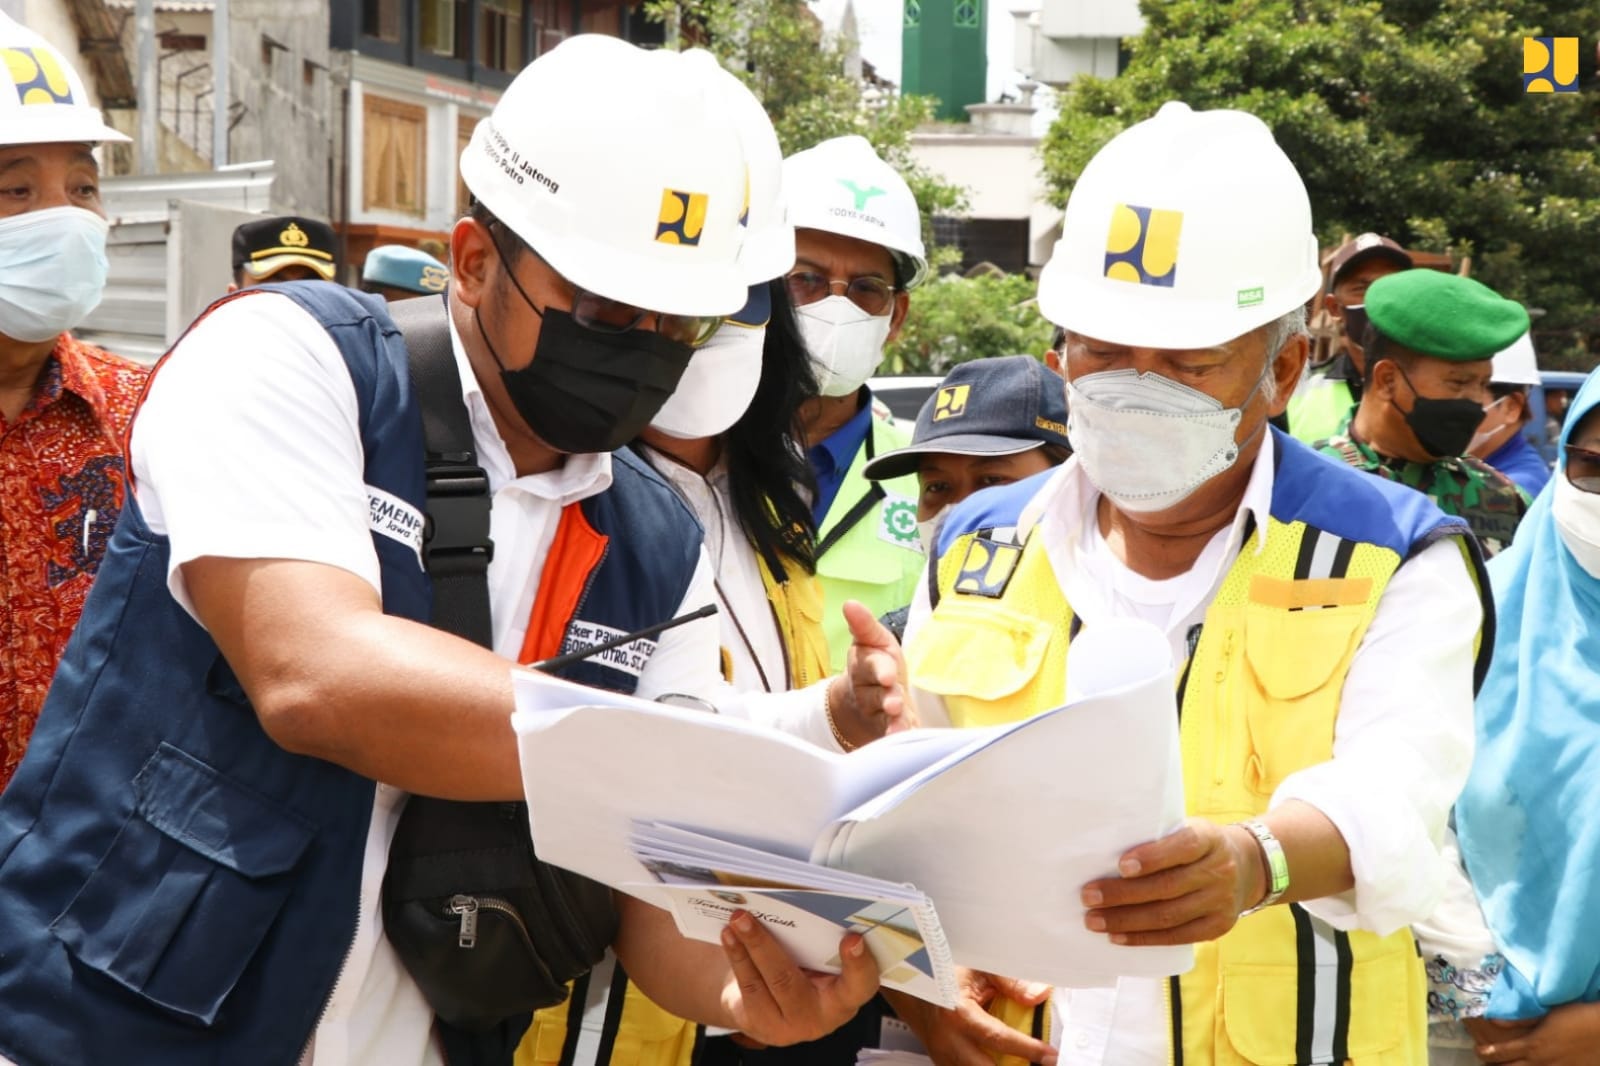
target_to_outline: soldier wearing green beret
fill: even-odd
[[[1365,294],[1368,325],[1363,344],[1367,357],[1363,397],[1340,433],[1316,444],[1320,450],[1355,467],[1415,488],[1432,498],[1445,512],[1465,518],[1489,556],[1507,545],[1531,500],[1518,486],[1480,460],[1465,454],[1482,420],[1492,372],[1492,357],[1528,330],[1527,310],[1474,280],[1427,269],[1411,269],[1377,280]]]

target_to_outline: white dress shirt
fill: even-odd
[[[1296,799],[1319,809],[1339,830],[1349,848],[1356,886],[1349,892],[1301,904],[1338,930],[1365,929],[1384,935],[1430,914],[1444,891],[1444,870],[1438,847],[1448,811],[1465,780],[1471,757],[1474,646],[1483,611],[1457,543],[1442,540],[1405,562],[1390,581],[1351,665],[1343,687],[1331,759],[1288,776],[1271,799],[1271,808]],[[1137,616],[1166,631],[1177,663],[1187,661],[1187,630],[1198,623],[1244,544],[1248,515],[1265,536],[1275,471],[1274,440],[1269,433],[1258,453],[1237,517],[1210,541],[1188,573],[1159,582],[1136,574],[1116,557],[1097,530],[1098,493],[1073,458],[1056,471],[1021,515],[1019,535],[1037,527],[1049,561],[1073,610],[1090,625],[1095,618]],[[1063,1066],[1157,1066],[1168,1061],[1168,1029],[1162,981],[1123,978],[1114,988],[1060,991],[1056,1001],[1062,1024],[1055,1031]],[[941,697],[917,688],[913,695],[924,724],[949,723]],[[931,613],[924,581],[909,612],[908,640]],[[1065,905],[1078,906],[1074,892]]]
[[[649,463],[679,494],[704,527],[705,548],[713,569],[722,645],[730,654],[733,687],[743,693],[782,692],[788,688],[787,662],[779,629],[762,579],[758,554],[739,522],[731,500],[726,462],[719,460],[705,476],[659,450],[647,446],[641,451]]]

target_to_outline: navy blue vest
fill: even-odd
[[[0,801],[0,1054],[26,1066],[78,1064],[293,1064],[313,1031],[354,937],[363,856],[375,783],[333,764],[283,751],[266,735],[232,672],[207,634],[174,601],[167,588],[168,543],[150,532],[130,492],[79,625],[64,655],[26,756]],[[586,518],[611,543],[591,579],[578,621],[625,632],[666,619],[678,611],[697,562],[701,530],[674,493],[650,471],[619,454],[612,489],[583,503]],[[379,301],[324,282],[273,286],[313,313],[336,343],[356,385],[367,484],[424,510],[421,426],[401,340]],[[414,551],[375,532],[385,613],[424,622],[429,617],[430,587]],[[633,674],[591,666],[581,680],[631,691]]]

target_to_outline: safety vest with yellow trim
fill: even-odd
[[[1192,653],[1179,684],[1181,746],[1187,813],[1225,823],[1260,815],[1286,776],[1331,758],[1343,681],[1390,579],[1404,561],[1441,537],[1458,537],[1492,623],[1480,553],[1461,521],[1446,516],[1419,494],[1361,483],[1279,433],[1275,483],[1267,528],[1253,530],[1190,641]],[[1424,968],[1409,929],[1383,937],[1364,931],[1339,932],[1292,903],[1249,915],[1218,941],[1197,945],[1195,968],[1169,983],[1172,1061],[1182,1065],[1351,1063],[1355,1066],[1427,1062]],[[1064,699],[1068,644],[1081,623],[1067,603],[1038,536],[1016,543],[1015,524],[1026,499],[1013,492],[1007,508],[982,503],[954,513],[938,547],[936,607],[905,650],[913,684],[942,696],[955,726],[974,726],[1016,720],[1057,705]],[[1476,681],[1481,679],[1491,641],[1480,641]]]
[[[918,484],[915,474],[872,482],[861,473],[872,457],[910,444],[910,435],[904,428],[872,417],[864,444],[856,451],[842,483],[819,528],[817,573],[824,595],[823,628],[830,656],[830,672],[842,672],[852,641],[840,607],[846,600],[859,600],[877,617],[910,604],[925,563],[917,530],[916,504]]]
[[[692,1066],[704,1038],[703,1027],[670,1014],[648,998],[608,956],[606,963],[570,986],[567,1002],[537,1012],[515,1055],[515,1066]],[[759,567],[785,654],[790,688],[801,688],[827,676],[827,643],[821,628],[822,594],[817,580],[789,557],[769,558],[758,552]],[[587,1035],[572,1026],[573,1012],[592,1021]]]

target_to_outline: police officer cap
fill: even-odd
[[[421,294],[434,294],[444,291],[449,279],[449,269],[436,258],[418,249],[400,245],[387,245],[374,248],[363,263],[362,282],[367,285],[389,286]]]
[[[1407,270],[1378,279],[1366,292],[1365,307],[1369,322],[1389,341],[1423,355],[1455,362],[1488,360],[1529,330],[1530,318],[1521,304],[1505,298],[1473,279],[1424,268]]]

